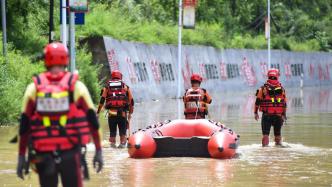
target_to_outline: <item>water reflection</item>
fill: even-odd
[[[227,184],[228,181],[232,180],[234,173],[235,172],[233,168],[234,166],[234,162],[237,162],[233,160],[224,160],[210,159],[208,163],[211,174],[215,177],[216,181],[215,183],[218,184]]]
[[[251,171],[263,179],[258,181],[266,185],[281,186],[298,186],[298,184],[302,184],[305,186],[318,186],[321,184],[328,184],[332,182],[331,180],[326,178],[332,176],[328,172],[332,165],[327,164],[327,160],[332,158],[332,149],[326,149],[315,147],[310,147],[300,144],[289,143],[290,148],[283,148],[273,147],[263,148],[258,144],[245,145],[240,147],[241,156],[240,160],[246,163],[247,167],[251,168]]]
[[[235,118],[246,118],[253,117],[253,111],[255,100],[255,90],[250,92],[220,93],[212,93],[213,101],[209,108],[209,118],[218,121],[228,121]],[[315,88],[293,89],[287,89],[288,105],[287,114],[300,114],[332,112],[331,88],[327,87],[323,87],[319,89]],[[177,119],[179,115],[183,119],[183,105],[180,100],[169,99],[165,101],[155,101],[139,103],[136,105],[136,109],[132,120],[135,125],[133,126],[134,130],[145,127],[156,122],[163,121],[170,119]]]
[[[150,184],[147,186],[201,186],[201,185],[205,186],[211,184],[226,184],[226,182],[232,178],[233,174],[232,166],[233,167],[232,161],[228,160],[222,160],[202,158],[168,158],[158,159],[154,158],[152,159],[141,159],[135,160],[133,159],[129,160],[130,164],[128,173],[131,180],[125,184],[131,186],[146,186],[146,184]]]
[[[254,91],[235,93],[213,93],[213,102],[209,109],[211,119],[220,120],[241,135],[239,151],[241,155],[239,159],[223,160],[204,158],[173,158],[130,159],[125,149],[112,149],[107,146],[103,148],[104,152],[105,168],[100,175],[95,174],[91,165],[91,161],[94,153],[93,148],[89,149],[88,156],[91,178],[90,182],[85,182],[85,186],[102,186],[218,186],[328,186],[332,185],[332,143],[331,139],[332,135],[332,104],[330,88],[306,88],[302,90],[296,89],[287,89],[288,101],[288,124],[283,127],[284,140],[291,146],[283,149],[272,146],[265,148],[260,147],[260,124],[253,119],[252,111],[255,100]],[[151,101],[136,104],[131,126],[131,131],[145,127],[156,122],[178,118],[178,105],[183,111],[183,105],[173,98],[169,100]],[[17,145],[7,144],[8,140],[14,135],[15,128],[1,128],[0,133],[0,186],[38,186],[37,174],[32,174],[29,180],[21,181],[15,176],[16,158]],[[103,138],[107,143],[109,134],[106,120],[101,118]]]
[[[302,90],[300,89],[291,89],[287,90],[288,104],[287,114],[311,113],[328,112],[332,112],[332,102],[330,98],[332,93],[331,92],[331,88],[323,88],[319,89],[315,88],[306,88]],[[210,108],[210,114],[218,119],[226,119],[230,117],[239,116],[244,117],[248,117],[253,115],[253,111],[255,100],[254,92],[249,92],[245,93],[239,93],[217,94],[213,94],[214,98],[217,98],[217,102],[213,103]],[[228,99],[222,99],[226,97]]]
[[[136,186],[138,187],[143,186],[147,184],[153,184],[156,182],[153,182],[154,177],[159,177],[155,175],[154,176],[155,164],[155,160],[151,159],[131,159],[129,160],[130,164],[128,170],[128,176],[131,180],[128,183],[129,186]]]

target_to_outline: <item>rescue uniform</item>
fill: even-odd
[[[256,96],[255,108],[254,111],[256,115],[259,109],[262,113],[261,126],[263,137],[262,142],[263,146],[268,145],[268,137],[270,133],[271,125],[274,129],[274,135],[276,144],[281,144],[281,130],[284,120],[282,118],[286,116],[287,100],[285,90],[280,83],[273,85],[267,82],[257,91]]]
[[[99,113],[103,106],[108,110],[108,121],[110,133],[110,139],[109,139],[111,143],[115,144],[115,139],[117,132],[117,128],[119,129],[120,141],[122,144],[126,142],[126,133],[128,126],[128,117],[133,113],[134,107],[134,102],[132,94],[129,88],[125,83],[120,80],[110,80],[107,84],[103,89],[101,93],[101,97],[98,108],[97,113]]]
[[[99,130],[99,124],[94,111],[94,106],[86,86],[78,80],[78,75],[67,72],[62,72],[62,75],[54,79],[48,71],[33,78],[34,83],[29,84],[24,95],[19,131],[20,138],[19,143],[19,155],[25,155],[28,144],[35,154],[31,161],[35,163],[39,177],[40,185],[47,187],[54,187],[58,185],[58,175],[60,174],[62,183],[64,187],[78,187],[82,186],[81,153],[81,147],[87,144],[90,140],[90,135],[92,135],[97,151],[101,151]]]
[[[184,107],[184,111],[185,119],[205,119],[206,115],[208,115],[208,108],[207,104],[211,104],[212,100],[208,93],[207,92],[204,88],[191,88],[186,90],[184,95],[183,97]]]

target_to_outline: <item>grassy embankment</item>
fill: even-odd
[[[90,11],[86,16],[86,25],[77,27],[78,36],[83,37],[90,37],[107,35],[116,39],[133,41],[137,41],[149,44],[155,43],[160,44],[177,44],[177,25],[166,23],[160,23],[154,20],[139,19],[138,13],[133,10],[128,10],[122,7],[110,7],[104,4],[92,4],[90,7]],[[204,23],[197,23],[195,30],[183,30],[183,43],[190,45],[203,45],[212,46],[218,48],[238,48],[261,49],[266,49],[267,47],[265,36],[261,35],[254,36],[250,34],[241,35],[236,33],[229,36],[221,24],[215,23],[210,24]],[[271,45],[273,49],[282,49],[294,51],[314,51],[321,50],[318,41],[313,39],[298,43],[294,37],[286,37],[278,35],[272,35]]]

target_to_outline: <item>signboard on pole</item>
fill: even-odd
[[[265,38],[268,39],[270,38],[270,26],[269,22],[268,17],[265,17]]]
[[[84,25],[85,23],[85,13],[75,13],[75,25]],[[62,8],[60,8],[60,24],[62,24]],[[69,14],[67,11],[66,18],[67,16],[66,22],[68,25],[69,21]]]
[[[69,8],[70,12],[87,12],[88,10],[88,4],[87,0],[69,0]]]
[[[197,3],[197,0],[184,0],[183,17],[183,28],[188,29],[194,29],[195,27],[195,7]]]

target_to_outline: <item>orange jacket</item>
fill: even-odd
[[[212,100],[210,96],[205,89],[201,88],[191,88],[187,90],[186,91],[183,97],[184,107],[184,114],[186,119],[200,119],[205,118],[205,115],[209,114],[208,113],[208,108],[207,104],[211,104]]]
[[[105,109],[107,104],[109,99],[111,102],[115,100],[119,99],[119,102],[121,102],[121,100],[127,100],[124,102],[127,102],[127,106],[119,107],[114,107],[110,106],[109,108],[106,108],[109,109],[109,115],[112,116],[118,116],[119,114],[124,117],[126,117],[127,113],[132,114],[134,109],[134,101],[130,88],[126,84],[121,81],[122,85],[123,83],[123,88],[122,88],[124,97],[119,98],[110,96],[110,90],[108,86],[107,86],[103,88],[101,93],[101,97],[98,108],[97,113],[99,113],[105,104]],[[106,104],[105,103],[106,100]]]
[[[256,100],[255,104],[254,113],[258,113],[258,110],[264,113],[264,114],[273,115],[286,115],[287,101],[285,90],[281,85],[274,87],[267,84],[265,84],[258,90],[257,91],[256,96]]]
[[[19,154],[24,156],[29,138],[34,136],[38,133],[35,129],[39,123],[43,123],[45,126],[45,121],[40,122],[39,115],[37,111],[37,95],[38,90],[35,83],[32,83],[28,85],[23,98],[23,103],[19,131],[20,138],[19,143]],[[72,88],[72,100],[74,106],[70,108],[68,115],[75,115],[73,109],[80,113],[80,116],[86,118],[88,122],[88,133],[92,135],[97,150],[101,150],[100,142],[100,138],[98,130],[99,128],[99,123],[95,116],[94,106],[87,88],[83,83],[78,80],[73,83]],[[54,120],[52,116],[47,121],[47,126],[54,127],[59,123],[61,124],[61,118],[59,121],[58,119]],[[67,124],[74,126],[81,125],[86,125],[84,124],[80,124],[76,122],[71,124],[70,120],[71,116],[68,116]],[[66,72],[65,71],[64,77],[70,73]],[[42,114],[48,116],[53,114]],[[47,75],[47,71],[46,73],[40,75]]]

